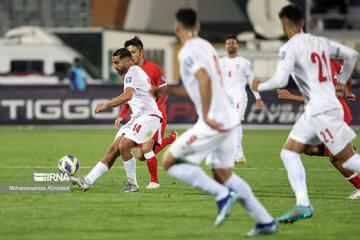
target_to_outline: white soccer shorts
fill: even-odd
[[[320,142],[324,143],[327,148],[335,155],[342,151],[346,145],[352,141],[356,136],[355,132],[344,122],[343,118],[343,114],[344,114],[342,109],[335,109],[315,116],[311,116],[307,110],[301,116],[296,122],[291,131],[289,137],[300,143],[312,145],[319,144]]]
[[[184,133],[170,146],[170,153],[177,159],[199,165],[207,157],[207,164],[214,168],[234,168],[234,129],[228,131],[224,133],[221,133],[201,124],[196,124]]]
[[[125,125],[120,128],[116,135],[115,139],[116,139],[122,135],[125,134],[124,138],[125,137],[133,141],[138,144],[142,144],[150,140],[158,129],[161,127],[161,122],[159,117],[153,116],[141,116],[139,117],[130,119]]]

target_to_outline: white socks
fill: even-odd
[[[129,182],[133,182],[137,184],[136,175],[136,161],[134,157],[133,158],[127,161],[123,161],[124,166],[126,173],[128,181]]]
[[[302,163],[300,156],[300,154],[284,149],[283,148],[280,154],[280,155],[286,169],[288,173],[288,178],[292,188],[295,193],[296,197],[296,205],[307,206],[311,205],[310,204],[310,203],[307,192],[307,187],[306,183],[305,170]]]
[[[360,172],[360,155],[356,153],[346,161],[343,165],[344,168],[355,171],[356,172]]]
[[[240,199],[242,204],[244,207],[254,219],[256,219],[257,223],[264,224],[265,224],[269,223],[273,221],[272,217],[254,195],[249,185],[241,178],[234,173],[232,173],[231,177],[223,184],[237,193]]]
[[[103,163],[100,160],[88,174],[85,178],[90,185],[94,183],[97,179],[98,178],[109,170],[107,166]]]
[[[169,175],[173,176],[175,178],[180,180],[209,194],[214,195],[217,201],[224,199],[229,193],[229,189],[216,181],[207,175],[203,170],[203,169],[198,166],[193,165],[188,163],[183,163],[179,164],[175,164],[167,171]]]
[[[240,125],[236,127],[235,132],[235,150],[239,152],[243,152],[242,142],[243,134],[242,125]]]

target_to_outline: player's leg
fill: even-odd
[[[318,115],[314,117],[314,124],[316,125],[317,133],[318,138],[322,140],[325,145],[336,158],[336,159],[342,163],[344,168],[358,172],[360,171],[360,155],[355,152],[352,143],[352,141],[356,136],[355,132],[343,121],[343,116],[344,114],[342,110],[337,109]]]
[[[165,153],[163,159],[163,168],[173,177],[207,193],[214,196],[219,205],[219,215],[223,215],[228,211],[235,202],[237,198],[236,194],[230,192],[228,188],[214,180],[205,173],[202,168],[193,164],[200,164],[209,152],[216,147],[217,143],[215,134],[210,134],[202,129],[195,125],[192,129],[190,129],[178,138]],[[218,215],[216,223],[218,222]]]
[[[151,176],[150,182],[148,186],[145,188],[150,189],[155,189],[160,187],[160,183],[159,182],[157,173],[158,167],[158,161],[153,151],[153,148],[155,144],[155,140],[151,139],[149,141],[143,144],[142,145],[142,151],[144,154],[144,158],[146,159],[146,163],[148,167],[149,172]]]
[[[350,143],[345,146],[345,147],[341,152],[336,155],[335,156],[337,160],[337,164],[338,164],[344,168],[350,170],[356,171],[355,173],[348,178],[347,179],[355,186],[356,190],[352,192],[350,196],[347,198],[354,199],[360,199],[360,191],[358,187],[359,179],[359,175],[356,173],[360,171],[360,155],[354,151],[354,149],[351,143]]]
[[[119,142],[123,139],[123,135],[118,136],[109,148],[106,154],[93,168],[85,177],[77,177],[73,176],[69,178],[73,184],[78,186],[84,191],[88,190],[90,187],[96,180],[110,169],[115,161],[120,155],[119,146]]]
[[[232,152],[233,152],[234,146],[232,143],[235,132],[233,129],[233,133],[229,132],[229,137],[220,142],[218,148],[209,154],[207,163],[211,166],[213,174],[215,180],[232,190],[237,194],[239,201],[243,206],[249,213],[250,215],[254,217],[257,223],[256,227],[252,231],[248,233],[249,236],[268,234],[276,232],[278,227],[276,222],[254,195],[249,185],[240,177],[232,171],[234,164]]]
[[[137,191],[138,187],[136,179],[136,162],[134,157],[131,152],[131,148],[139,144],[146,144],[151,138],[159,128],[161,125],[160,118],[153,116],[142,116],[135,119],[126,134],[124,138],[120,143],[120,147],[119,148],[123,158],[124,162],[124,166],[128,179],[128,186],[133,186],[132,188]],[[125,192],[129,192],[127,186],[122,190]]]
[[[340,161],[334,156],[330,153],[328,153],[328,149],[325,150],[325,148],[324,144],[319,144],[321,145],[310,146],[303,152],[306,154],[312,156],[316,155],[317,156],[328,156],[331,163],[345,178],[347,180],[355,187],[355,191],[352,192],[348,198],[351,199],[360,199],[360,177],[357,172],[355,172],[351,170],[346,169],[342,166],[343,162]]]
[[[137,145],[133,140],[129,139],[125,136],[119,143],[119,150],[122,156],[125,170],[128,182],[128,184],[120,191],[125,192],[135,192],[139,190],[136,177],[136,162],[135,158],[132,154],[131,152],[131,148],[135,147]]]
[[[358,172],[360,171],[360,155],[354,151],[354,149],[351,142],[345,146],[343,150],[342,150],[337,154],[335,156],[337,160],[338,158],[339,164],[343,163],[342,166],[346,169],[352,170]]]
[[[242,144],[243,134],[243,132],[242,125],[240,125],[236,127],[235,138],[235,163],[237,164],[239,163],[244,164],[246,163],[246,159],[244,155],[244,152]],[[242,122],[243,122],[246,109],[247,105],[247,101],[243,100],[241,100],[237,105],[236,107],[237,113],[238,114],[241,121]]]
[[[173,131],[172,130],[168,136],[164,138],[164,135],[166,127],[167,122],[167,118],[166,114],[163,114],[163,118],[164,117],[161,123],[161,130],[160,135],[162,139],[161,143],[159,144],[154,144],[153,149],[153,151],[155,155],[159,152],[161,151],[168,145],[175,141],[177,137],[177,132]],[[155,142],[159,142],[157,140],[159,132],[157,132],[153,138]]]
[[[355,191],[352,192],[348,198],[351,199],[360,199],[360,177],[357,172],[343,168],[343,162],[339,161],[336,157],[331,154],[329,154],[329,159],[333,166],[338,169],[339,172],[355,187]]]
[[[241,204],[256,221],[256,225],[251,231],[246,234],[246,236],[250,236],[271,234],[277,232],[278,228],[278,225],[276,221],[268,212],[265,208],[258,200],[253,193],[249,185],[239,176],[230,169],[212,169],[214,176],[216,180],[235,192],[237,195]]]
[[[171,144],[176,140],[178,135],[176,131],[171,131],[168,136],[162,139],[162,143],[160,145],[156,144],[154,146],[153,150],[155,154],[159,153],[161,151],[167,146],[170,144]]]
[[[291,223],[303,218],[310,218],[313,214],[313,209],[310,203],[307,190],[305,170],[300,157],[301,153],[305,151],[310,145],[314,145],[315,141],[318,141],[316,134],[316,130],[312,122],[311,116],[308,112],[304,112],[301,116],[295,123],[283,148],[280,154],[280,156],[287,171],[290,184],[296,196],[296,205],[291,211],[277,219],[279,222],[286,223]]]
[[[277,219],[280,223],[292,223],[300,219],[305,218],[310,218],[313,214],[313,209],[311,205],[308,196],[306,181],[306,176],[304,167],[301,160],[300,155],[308,146],[293,139],[289,138],[282,150],[280,155],[288,174],[288,178],[291,186],[295,194],[296,198],[296,205],[291,211]]]

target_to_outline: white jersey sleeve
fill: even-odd
[[[284,46],[280,48],[278,59],[278,63],[276,71],[273,77],[269,80],[264,83],[259,84],[258,89],[260,91],[265,91],[274,89],[278,88],[282,88],[286,86],[288,82],[290,74],[294,68],[296,59],[295,51],[287,45],[285,44]]]
[[[343,64],[343,68],[341,74],[338,75],[338,79],[340,83],[345,84],[348,80],[351,75],[352,71],[353,71],[358,57],[358,53],[354,50],[337,42],[329,40],[330,54],[331,57],[337,58],[341,58],[344,60]]]
[[[130,68],[128,72],[126,73],[124,83],[124,89],[128,88],[129,87],[134,88],[132,89],[136,89],[137,85],[137,75],[135,70],[134,72],[134,68]]]
[[[204,66],[203,65],[201,60],[200,62],[199,56],[197,56],[191,52],[189,51],[187,51],[185,56],[184,57],[184,63],[187,67],[190,73],[195,75],[195,74],[199,69],[204,68],[206,67]]]

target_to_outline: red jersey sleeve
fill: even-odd
[[[342,70],[342,65],[338,64],[338,63],[331,59],[330,60],[331,64],[333,65],[337,74],[341,72]]]
[[[128,111],[130,107],[128,104],[123,104],[121,110],[120,115],[119,113],[119,117],[123,118],[127,115],[126,114]]]
[[[159,87],[162,87],[167,85],[167,83],[165,79],[163,71],[156,65],[156,73],[154,81],[155,79],[155,85]]]
[[[156,69],[157,69],[155,77],[155,86],[159,87],[167,87],[167,82],[165,80],[163,72],[156,64]],[[165,103],[168,97],[169,96],[165,96],[163,97],[157,98],[156,101],[157,104],[159,109],[161,109]]]

